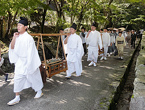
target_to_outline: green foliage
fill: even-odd
[[[82,26],[84,26],[89,27],[92,22],[95,21],[99,24],[99,28],[103,28],[109,25],[109,26],[114,27],[119,27],[123,26],[126,27],[131,25],[131,27],[137,29],[141,28],[145,28],[144,24],[145,22],[145,0],[51,0],[51,4],[52,4],[55,10],[55,11],[50,8],[50,0],[1,0],[0,3],[0,18],[5,18],[6,24],[10,18],[10,22],[15,22],[18,18],[19,16],[23,16],[28,17],[29,21],[34,22],[37,26],[41,26],[43,23],[44,14],[44,10],[46,10],[45,21],[48,25],[59,27],[63,25],[65,28],[68,27],[74,22],[78,24],[78,29]],[[13,26],[13,23],[9,24]]]

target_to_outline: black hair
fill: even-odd
[[[64,29],[62,28],[60,29],[59,28],[59,32],[61,30],[64,31]]]
[[[80,28],[86,30],[86,28],[84,27]]]

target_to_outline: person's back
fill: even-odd
[[[102,35],[103,44],[106,45],[104,44],[108,45],[110,42],[110,37],[109,33],[106,32],[105,31]]]
[[[136,39],[136,34],[134,33],[132,35],[131,33],[131,38],[134,42]]]

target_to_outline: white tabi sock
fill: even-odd
[[[34,98],[39,98],[43,95],[42,90],[41,90],[37,91],[37,92]]]
[[[17,95],[14,99],[7,103],[9,105],[14,105],[18,103],[19,103],[20,99],[20,95]]]
[[[96,66],[96,63],[94,61],[94,66]]]
[[[88,66],[90,66],[94,64],[94,62],[92,60]]]

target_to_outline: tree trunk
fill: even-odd
[[[81,12],[79,16],[78,23],[78,30],[80,28],[83,17],[83,12],[84,8],[82,6]]]
[[[112,27],[113,23],[112,23],[112,17],[111,16],[112,16],[112,11],[111,9],[110,6],[113,1],[113,0],[109,0],[108,10],[107,11],[105,10],[105,12],[107,14],[107,20],[110,22],[108,24],[106,24],[106,26],[105,27]],[[107,23],[107,22],[106,23]]]
[[[7,24],[6,23],[4,15],[3,18],[3,36],[2,37],[4,40],[7,28]]]
[[[41,25],[41,33],[45,32],[44,31],[44,28],[45,20],[47,9],[44,9],[42,22]]]
[[[63,19],[65,19],[62,8],[64,4],[64,0],[62,0],[59,2],[56,1],[58,0],[54,0],[54,2],[57,14],[58,18],[56,25],[55,33],[56,31],[57,33],[60,27],[60,23],[63,15]]]
[[[13,26],[15,22],[16,17],[18,13],[18,9],[16,12],[10,25],[10,28],[8,34],[8,38],[12,37],[11,36],[11,34],[13,27]]]
[[[112,19],[111,15],[112,17],[112,12],[110,8],[108,6],[108,11],[109,9],[108,14],[108,18],[107,16],[109,23],[107,26],[108,27],[112,27],[113,23],[112,24]]]
[[[78,24],[78,30],[80,28],[82,20],[83,20],[84,14],[84,10],[89,2],[88,0],[83,6],[82,5],[81,11],[79,15]]]
[[[3,34],[3,19],[4,18],[0,19],[0,38],[2,38]]]
[[[5,38],[8,38],[8,36],[11,24],[12,18],[12,16],[11,12],[8,11],[8,22],[7,26],[8,24],[7,30],[5,36]]]
[[[114,0],[110,0],[109,3],[109,7],[113,1]]]

